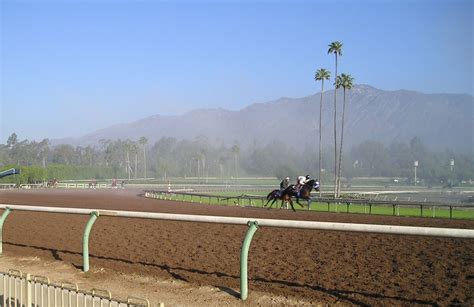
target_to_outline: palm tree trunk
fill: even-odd
[[[135,172],[134,176],[136,180],[137,179],[138,163],[138,149],[135,153],[135,167],[134,172]]]
[[[336,99],[337,93],[337,88],[335,84],[334,101],[334,151],[334,172],[335,176],[334,181],[334,198],[338,197],[337,196],[337,132],[337,125],[336,121],[337,119],[337,97]],[[337,53],[335,53],[335,59],[336,63],[335,72],[335,80],[337,80]]]
[[[130,162],[129,151],[127,151],[127,161],[126,165],[127,163],[127,168],[128,178],[130,181],[130,175],[131,177],[130,170]]]
[[[322,109],[323,93],[324,83],[324,79],[323,77],[322,83],[321,94],[320,105],[320,109],[319,128],[319,179],[318,177],[320,184],[321,182],[321,178],[322,158]],[[321,189],[319,192],[319,196],[321,197]]]
[[[341,136],[340,148],[339,153],[339,162],[338,179],[337,186],[338,188],[337,193],[337,197],[340,197],[340,182],[342,171],[342,149],[343,145],[344,125],[345,119],[346,99],[346,89],[344,88],[343,108],[342,117]]]
[[[234,158],[234,168],[235,180],[237,180],[237,156],[235,153]]]
[[[143,155],[144,171],[144,178],[146,178],[146,154],[145,145],[143,145]]]
[[[198,183],[200,183],[200,160],[198,156],[197,158],[197,171]]]

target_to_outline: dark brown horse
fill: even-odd
[[[47,187],[54,188],[57,186],[58,181],[55,177],[54,179],[50,179],[47,183]]]
[[[295,197],[296,198],[296,202],[302,207],[304,207],[299,201],[300,198],[306,200],[308,205],[309,206],[311,202],[310,194],[313,188],[317,191],[321,190],[320,189],[320,185],[318,180],[311,179],[303,185],[299,191],[297,191],[294,189],[286,191],[286,189],[284,192],[289,195],[285,195],[285,193],[282,193],[282,197],[286,197],[291,199],[291,197]],[[292,205],[292,202],[290,202],[290,205]],[[292,208],[294,210],[293,205]]]
[[[284,202],[289,202],[293,211],[295,211],[293,204],[292,197],[296,197],[296,201],[301,207],[305,207],[299,201],[300,198],[306,200],[309,206],[311,201],[310,196],[312,189],[319,191],[320,187],[319,180],[310,180],[303,185],[299,191],[296,191],[294,185],[291,185],[283,191],[277,190],[272,191],[267,197],[267,202],[265,206],[271,201],[270,208],[278,199],[282,200],[282,207]]]
[[[286,201],[287,204],[288,200],[285,200],[281,199],[281,197],[284,191],[289,188],[294,189],[294,185],[290,185],[284,190],[276,189],[269,193],[266,198],[267,200],[266,204],[263,206],[265,207],[270,203],[269,209],[270,208],[274,205],[277,200],[282,200],[282,202],[280,208],[283,207],[283,206]],[[270,202],[271,200],[271,204]]]

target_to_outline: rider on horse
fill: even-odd
[[[290,179],[291,178],[287,177],[281,181],[280,184],[280,191],[282,191],[289,187],[290,182]]]
[[[272,191],[268,194],[266,198],[267,202],[265,205],[266,207],[270,202],[270,208],[278,200],[282,200],[282,207],[284,203],[289,203],[294,212],[295,210],[293,204],[292,198],[295,197],[296,199],[296,203],[303,207],[303,205],[298,200],[302,199],[307,201],[309,206],[311,202],[311,192],[314,188],[318,192],[320,188],[320,184],[318,180],[310,179],[309,175],[305,176],[300,176],[297,182],[298,186],[298,190],[296,190],[295,185],[291,185],[287,188],[283,190],[276,189]]]
[[[295,186],[295,191],[298,193],[303,185],[310,180],[310,175],[305,175],[307,176],[300,176],[297,178],[297,182]]]

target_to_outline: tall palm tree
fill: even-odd
[[[334,98],[334,145],[335,149],[334,154],[335,152],[334,159],[334,164],[335,166],[334,171],[335,177],[334,181],[335,185],[334,188],[334,195],[335,199],[337,196],[337,136],[336,132],[337,132],[336,128],[337,106],[336,101],[337,103],[336,93],[337,95],[337,88],[335,85]],[[342,43],[338,41],[334,41],[329,45],[328,54],[333,53],[334,53],[335,57],[335,81],[337,78],[337,63],[338,55],[342,57],[342,48],[343,44]]]
[[[131,141],[127,139],[127,140],[122,143],[123,145],[123,147],[126,153],[126,162],[125,160],[126,167],[126,171],[128,175],[128,180],[132,179],[131,178],[131,173],[132,169],[130,165],[130,151],[132,151],[132,141]]]
[[[135,161],[134,174],[134,178],[137,179],[138,167],[138,145],[134,142],[132,142],[131,147],[131,151],[135,156]]]
[[[139,140],[139,144],[142,146],[143,150],[143,162],[144,178],[146,178],[146,149],[145,147],[148,141],[148,139],[146,137],[142,136]]]
[[[321,94],[320,103],[320,107],[319,128],[319,180],[321,183],[322,179],[321,176],[322,154],[322,106],[323,96],[324,84],[324,80],[329,80],[330,78],[330,72],[327,70],[323,68],[317,70],[314,77],[315,81],[322,81]],[[321,189],[319,192],[319,196],[321,197]]]
[[[46,160],[50,151],[49,144],[49,139],[43,139],[42,141],[38,143],[38,152],[37,156],[41,157],[42,161],[42,165],[44,169],[46,166]]]
[[[348,90],[352,88],[354,78],[350,75],[344,73],[337,77],[336,82],[336,88],[338,88],[342,87],[344,91],[343,92],[343,105],[342,118],[341,135],[339,155],[339,168],[338,166],[339,171],[337,179],[337,197],[340,197],[340,180],[342,172],[342,149],[343,145],[344,127],[345,118],[346,102],[346,90]]]
[[[235,144],[231,147],[232,154],[233,152],[234,160],[234,174],[236,178],[235,180],[237,181],[237,175],[238,177],[237,168],[237,160],[240,152],[240,148],[239,145]]]

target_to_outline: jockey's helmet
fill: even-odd
[[[290,177],[286,177],[285,179],[289,181],[290,179]]]
[[[309,180],[310,179],[310,175],[306,175],[306,177],[305,178]]]

